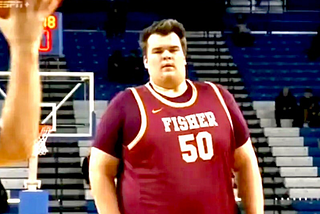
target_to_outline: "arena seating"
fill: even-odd
[[[245,14],[247,18],[247,22],[249,27],[252,31],[265,31],[272,32],[270,31],[293,32],[307,32],[316,31],[320,23],[320,18],[317,12],[304,11],[300,6],[298,10],[293,11],[289,10],[282,12],[283,9],[282,6],[283,1],[278,0],[262,1],[262,7],[253,7],[252,13],[250,13],[250,2],[245,0],[232,0],[235,4],[235,6],[246,5],[246,7],[240,7],[230,8],[226,9],[229,11],[233,9],[234,13],[227,13],[225,19],[226,28],[229,30],[236,24],[236,16],[239,12]],[[271,6],[269,11],[267,10],[269,2]],[[302,2],[300,3],[307,6],[307,2]],[[254,4],[254,1],[251,2]]]
[[[9,55],[8,46],[6,41],[3,35],[0,32],[0,60],[1,58],[0,63],[0,69],[1,71],[5,71],[8,70]]]
[[[232,42],[228,39],[228,45],[233,56],[234,61],[243,77],[247,89],[252,100],[254,100],[254,108],[266,135],[268,144],[271,149],[272,157],[269,161],[274,164],[277,176],[273,179],[283,182],[284,187],[288,189],[287,199],[287,204],[293,211],[301,213],[316,212],[320,210],[318,200],[319,196],[319,188],[320,182],[318,169],[319,149],[319,129],[301,128],[291,128],[292,120],[282,120],[282,128],[276,128],[274,116],[274,99],[285,86],[290,88],[294,94],[298,99],[303,95],[304,89],[308,87],[313,89],[315,95],[319,94],[319,62],[310,62],[307,58],[306,51],[310,46],[312,35],[254,35],[256,39],[254,47],[249,47],[241,48],[233,46]]]
[[[201,35],[194,33],[188,35],[188,41],[190,41],[188,52],[189,52],[189,59],[192,63],[198,79],[202,81],[213,81],[221,84],[228,88],[233,93],[243,112],[248,122],[253,140],[259,157],[259,163],[264,177],[263,181],[266,200],[266,209],[268,212],[272,212],[276,209],[290,209],[293,203],[286,204],[282,201],[276,205],[274,198],[288,197],[289,191],[284,185],[284,180],[281,176],[281,168],[275,165],[276,161],[272,156],[272,148],[267,145],[267,142],[264,136],[264,130],[260,128],[259,120],[257,120],[250,101],[245,89],[244,90],[242,79],[233,63],[222,37],[215,34],[201,40]],[[86,190],[87,207],[89,212],[95,212],[95,208],[89,189]],[[83,157],[88,154],[88,147],[91,142],[79,142],[80,154]],[[106,103],[99,101],[101,104],[101,109],[105,109]],[[125,86],[118,86],[118,90],[123,90]],[[98,99],[108,99],[108,96],[100,97]],[[108,86],[110,91],[113,86]],[[101,91],[108,89],[104,87]],[[273,121],[265,122],[266,123],[270,123]]]
[[[320,73],[319,69],[320,63],[319,61],[311,62],[307,59],[306,50],[309,48],[312,37],[311,35],[279,35],[253,35],[257,38],[254,47],[245,47],[241,48],[233,46],[232,42],[228,39],[228,44],[232,53],[234,60],[238,67],[244,79],[251,98],[254,100],[274,100],[281,90],[286,86],[291,88],[294,95],[298,98],[302,96],[304,89],[308,87],[313,89],[315,94],[320,94],[320,79],[318,78]]]
[[[26,162],[21,162],[23,163],[18,163],[12,166],[0,167],[0,179],[3,185],[7,192],[8,197],[10,206],[10,210],[8,210],[8,213],[18,213],[18,202],[19,201],[15,200],[19,198],[19,192],[24,189],[24,181],[27,180],[28,176],[28,163]],[[3,104],[3,100],[0,100],[0,108],[2,108]]]
[[[83,179],[83,183],[85,190],[86,208],[88,213],[93,213],[97,214],[97,211],[90,191],[90,187],[86,184],[84,180]],[[87,105],[83,105],[83,101],[74,101],[75,111],[75,116],[77,123],[83,121],[83,118],[86,122],[88,118],[84,118],[84,116],[82,115],[86,115],[86,110],[82,107]],[[84,157],[88,157],[90,148],[92,142],[87,140],[83,140],[78,142],[79,150],[79,155],[81,159],[81,164],[83,161]],[[107,106],[108,102],[108,100],[98,100],[96,101],[95,102],[95,106],[96,112],[95,110],[96,116],[96,121],[98,125],[99,123],[101,118]]]
[[[22,163],[20,164],[16,164],[15,166],[5,167],[1,167],[0,170],[0,178],[3,185],[7,191],[7,193],[9,201],[9,208],[10,208],[7,213],[18,213],[18,201],[14,199],[19,199],[19,192],[24,189],[23,185],[28,176],[28,172],[27,163]]]
[[[63,23],[64,29],[73,30],[81,30],[85,29],[90,30],[105,30],[106,24],[108,20],[107,14],[106,12],[84,13],[86,12],[80,13],[74,12],[76,13],[65,13],[63,16]],[[129,11],[127,14],[126,28],[132,30],[140,30],[154,21],[159,20],[160,16],[157,14],[150,12],[139,12]],[[78,2],[80,0],[77,0],[77,4]],[[97,1],[101,3],[100,0]]]
[[[121,50],[123,55],[127,56],[131,50],[139,49],[138,39],[139,33],[126,33],[124,38],[115,38],[107,39],[105,35],[104,31],[88,31],[76,32],[68,31],[64,33],[64,42],[69,45],[64,46],[64,53],[66,57],[68,64],[68,69],[71,71],[82,71],[103,72],[107,72],[107,61],[109,56],[111,56],[114,50]]]
[[[281,128],[277,128],[275,124],[274,113],[274,101],[254,101],[254,107],[260,120],[261,126],[264,127],[264,132],[268,139],[268,144],[271,148],[274,161],[279,169],[280,178],[283,182],[285,187],[289,189],[288,194],[290,198],[290,203],[293,210],[306,212],[309,211],[320,211],[320,207],[318,201],[312,199],[317,199],[320,197],[319,192],[320,182],[319,159],[320,155],[319,144],[320,130],[316,129],[304,128],[300,129],[290,127],[292,121],[288,120],[283,120],[281,121],[284,126]],[[291,200],[296,199],[296,202]]]
[[[85,195],[87,211],[89,213],[97,213],[97,211],[93,199],[90,188],[85,182],[86,181],[82,181],[84,182],[85,191]],[[83,159],[83,158],[89,155],[90,145],[91,147],[91,142],[89,141],[79,141],[80,155],[82,161]]]
[[[64,51],[67,63],[68,70],[73,71],[80,71],[95,72],[95,99],[100,100],[107,100],[113,97],[118,92],[131,85],[120,84],[113,82],[109,82],[107,79],[107,65],[108,59],[112,54],[114,50],[121,50],[124,57],[128,56],[131,50],[135,50],[139,49],[138,39],[140,35],[136,32],[126,33],[123,38],[119,38],[107,39],[103,31],[85,32],[87,31],[79,32],[68,32],[70,31],[64,33],[64,37],[67,45],[65,46]]]
[[[318,146],[320,135],[318,129],[299,129],[290,127],[290,121],[286,120],[282,121],[285,127],[280,129],[275,127],[274,114],[274,98],[284,86],[292,86],[296,96],[300,96],[305,87],[312,87],[316,92],[320,91],[319,82],[319,62],[310,63],[306,58],[304,52],[309,46],[311,37],[307,35],[257,35],[256,46],[251,48],[236,48],[231,45],[227,46],[224,38],[221,34],[213,33],[208,35],[204,32],[194,33],[188,34],[189,47],[188,52],[195,72],[195,77],[202,81],[212,81],[222,84],[233,93],[247,120],[259,161],[259,165],[262,172],[266,206],[266,213],[274,213],[284,209],[291,214],[314,214],[319,212],[320,204],[317,200],[298,200],[301,198],[320,198],[319,192],[320,182],[319,178],[320,154]],[[96,89],[95,93],[97,122],[98,123],[109,101],[115,94],[132,85],[122,85],[106,82],[104,76],[107,71],[107,59],[115,49],[121,49],[126,56],[130,50],[138,48],[138,34],[134,32],[127,32],[123,38],[107,39],[103,31],[94,31],[65,31],[64,36],[66,45],[64,49],[68,71],[94,71],[95,77]],[[10,198],[17,198],[19,192],[22,188],[21,183],[26,173],[26,165],[18,166],[20,174],[11,173],[14,168],[0,168],[0,177],[8,190]],[[88,213],[97,213],[89,188],[82,179],[77,179],[76,184],[84,188],[84,192],[74,190],[66,191],[63,199],[68,198],[72,200],[77,193],[79,199],[84,195],[86,209]],[[91,141],[80,141],[76,143],[77,149],[65,151],[63,155],[69,155],[74,161],[73,166],[79,170],[79,164],[88,153]],[[84,120],[83,115],[82,103],[78,101],[73,101],[75,121],[80,122]],[[4,41],[0,36],[0,56],[9,57],[1,48],[6,48]],[[0,68],[7,70],[8,63],[0,60]],[[44,184],[51,184],[52,179],[42,177]],[[17,213],[17,205],[12,205],[11,213]],[[59,207],[58,201],[52,201],[52,205]],[[49,158],[38,165],[42,166]],[[299,199],[292,201],[293,197]],[[252,102],[252,100],[264,102]],[[58,213],[58,209],[53,210]]]

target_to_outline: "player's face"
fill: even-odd
[[[166,88],[174,88],[181,84],[185,80],[186,76],[186,70],[185,66],[186,64],[186,60],[181,44],[179,37],[175,33],[171,33],[165,36],[158,34],[152,34],[149,38],[147,42],[147,53],[144,59],[144,63],[146,68],[149,72],[150,78],[156,85]]]

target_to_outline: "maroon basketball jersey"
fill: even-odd
[[[217,87],[211,83],[193,83],[189,81],[193,89],[191,100],[183,103],[176,103],[166,99],[153,90],[149,83],[143,86],[131,89],[139,107],[141,116],[141,127],[137,136],[123,151],[124,168],[118,183],[119,208],[123,214],[235,214],[235,203],[231,175],[235,145],[232,124],[229,112]]]

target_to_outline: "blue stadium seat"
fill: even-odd
[[[319,147],[319,144],[318,139],[320,139],[320,138],[314,137],[305,136],[304,139],[304,145],[310,147]]]
[[[93,200],[87,200],[87,210],[88,214],[98,214],[95,204]]]
[[[320,129],[316,128],[301,128],[300,131],[300,135],[302,136],[313,137],[320,138]]]
[[[276,35],[254,35],[256,39],[254,47],[247,47],[245,48],[235,47],[230,39],[227,41],[230,51],[233,56],[234,61],[237,65],[240,72],[241,73],[249,91],[250,97],[254,100],[274,100],[275,96],[279,93],[279,89],[285,87],[290,87],[295,93],[296,97],[301,97],[304,89],[303,87],[309,87],[314,89],[316,93],[319,93],[320,80],[319,76],[320,72],[319,68],[320,64],[319,60],[315,62],[310,62],[306,55],[307,48],[309,48],[313,35]]]
[[[316,157],[320,157],[320,149],[316,147],[309,147],[308,152],[309,150],[309,156]],[[318,172],[319,174],[320,176],[320,171]]]
[[[320,167],[320,157],[313,157],[313,166]]]
[[[292,202],[292,206],[295,210],[299,211],[319,211],[320,213],[319,209],[320,211],[320,201],[316,200],[309,200],[305,201],[294,201]],[[302,212],[299,212],[299,214],[302,213]],[[311,212],[313,213],[315,212]],[[304,213],[306,212],[303,212]]]
[[[18,214],[19,212],[19,205],[17,204],[9,204],[9,210],[5,213],[3,214]]]

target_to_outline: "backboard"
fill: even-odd
[[[93,135],[95,127],[94,98],[94,76],[92,72],[74,72],[57,71],[53,72],[38,72],[41,78],[42,90],[41,119],[39,122],[42,124],[52,125],[54,131],[49,136],[49,138],[66,138],[87,139],[91,139]],[[6,94],[7,83],[8,83],[10,72],[0,72],[0,105],[3,104]]]

